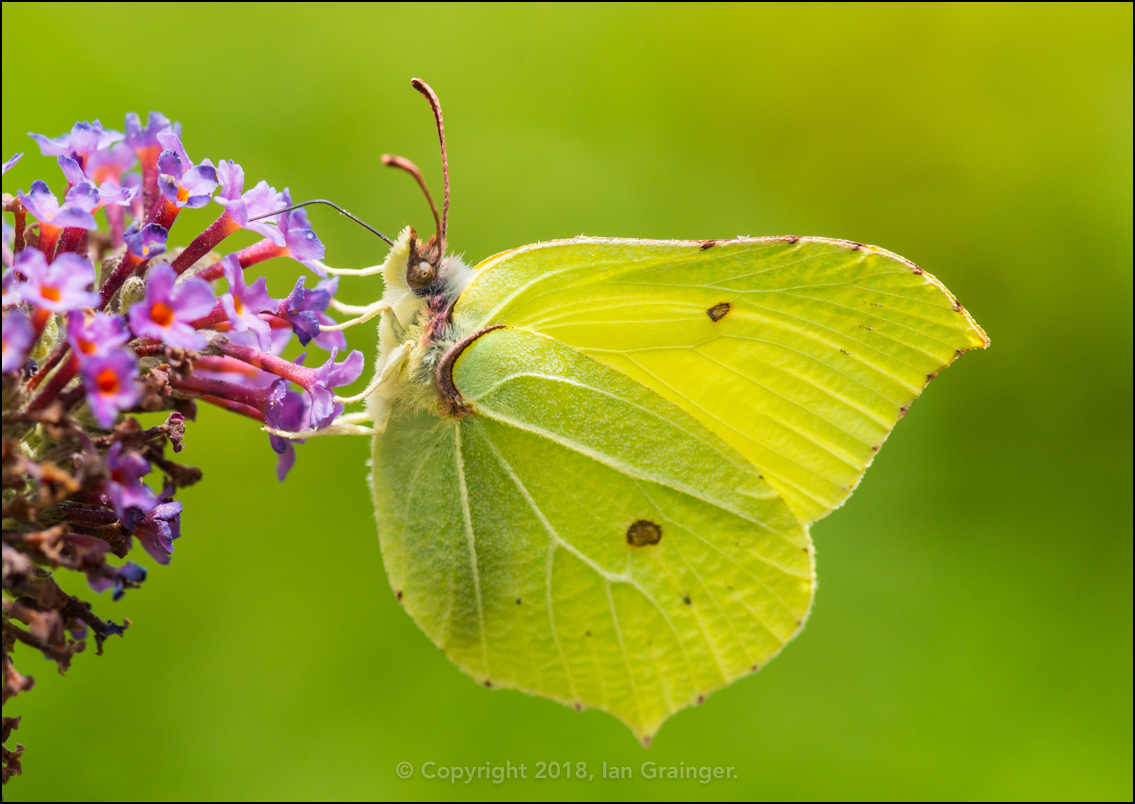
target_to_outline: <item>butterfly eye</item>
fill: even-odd
[[[420,290],[425,288],[432,284],[436,276],[436,270],[431,264],[425,261],[420,261],[416,265],[412,265],[407,269],[406,279],[407,283],[411,289]]]

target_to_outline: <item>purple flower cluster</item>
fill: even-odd
[[[343,412],[334,390],[357,381],[364,366],[360,351],[348,353],[342,333],[323,330],[338,281],[324,279],[309,289],[303,276],[283,298],[271,297],[265,277],[247,277],[248,268],[273,257],[290,257],[322,277],[324,249],[302,210],[271,214],[289,205],[291,196],[262,180],[246,191],[244,170],[232,160],[191,160],[182,142],[180,126],[153,112],[144,124],[136,114],[127,115],[123,132],[105,129],[99,121],[78,123],[61,136],[30,135],[63,173],[55,192],[42,179],[4,199],[3,256],[3,574],[5,622],[3,700],[31,687],[31,680],[15,672],[8,653],[16,641],[34,647],[65,668],[90,628],[98,644],[125,628],[93,616],[90,606],[63,592],[43,568],[81,571],[94,591],[112,590],[115,600],[144,579],[145,569],[129,562],[114,566],[108,558],[125,558],[135,538],[157,563],[168,564],[180,532],[181,503],[173,499],[176,490],[199,480],[200,472],[167,459],[164,447],[180,452],[185,420],[194,418],[196,402],[213,404],[279,432],[305,433],[325,428]],[[206,208],[213,200],[221,208],[215,220],[180,249],[170,244],[170,233],[182,210]],[[330,353],[318,368],[305,366],[306,353],[293,360],[282,357],[293,335]],[[281,481],[295,462],[294,439],[269,436]],[[244,228],[260,240],[223,256],[216,251],[228,236]],[[165,411],[165,423],[146,429],[128,414]],[[160,494],[146,480],[164,474]],[[19,153],[3,164],[5,174],[22,159]],[[5,782],[10,767],[5,747]]]
[[[261,181],[246,192],[243,168],[231,160],[193,162],[183,146],[178,125],[153,112],[144,127],[136,114],[126,116],[125,133],[104,129],[100,121],[76,123],[69,132],[54,138],[32,134],[44,155],[56,157],[68,186],[62,205],[45,182],[38,180],[5,207],[16,213],[4,273],[4,372],[30,374],[25,383],[28,407],[42,409],[73,382],[83,388],[91,415],[102,428],[110,428],[121,413],[133,411],[147,399],[136,357],[166,357],[171,349],[192,352],[184,370],[168,375],[168,397],[195,396],[280,429],[309,430],[326,426],[333,388],[356,381],[363,358],[352,354],[342,371],[303,373],[277,359],[294,333],[305,347],[311,342],[333,353],[347,348],[343,334],[320,329],[334,322],[325,314],[338,286],[334,278],[307,290],[303,276],[283,299],[271,298],[263,276],[248,284],[244,271],[271,257],[291,257],[323,277],[323,246],[301,209],[270,216],[290,203],[290,196]],[[182,209],[205,207],[212,198],[223,208],[218,218],[183,249],[168,252],[169,231]],[[217,260],[204,260],[229,235],[242,228],[262,236],[261,241]],[[305,401],[302,415],[278,416],[266,397],[282,381],[284,391]],[[66,337],[49,349],[44,333],[54,314],[65,316]],[[280,456],[281,479],[294,459],[294,451],[275,435],[270,441]],[[34,349],[46,353],[46,362],[32,369],[27,359]],[[93,213],[104,208],[108,232],[101,237]],[[93,262],[103,264],[104,279],[96,291]],[[218,297],[213,285],[223,278],[228,288]],[[81,338],[70,333],[78,327],[86,334]]]

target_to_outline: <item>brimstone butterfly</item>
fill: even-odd
[[[670,715],[767,663],[802,627],[816,587],[809,525],[845,501],[895,424],[930,380],[964,351],[989,345],[987,336],[943,285],[911,262],[872,245],[815,237],[767,237],[714,241],[663,241],[580,237],[525,246],[491,257],[473,268],[445,253],[449,195],[447,170],[445,206],[427,243],[409,227],[395,240],[383,265],[354,274],[383,273],[385,296],[351,324],[381,315],[377,376],[365,393],[367,415],[345,416],[334,432],[360,432],[359,421],[373,422],[372,486],[386,571],[397,598],[413,619],[458,667],[486,686],[521,689],[578,708],[597,707],[622,719],[645,744]],[[415,79],[414,86],[431,101],[445,158],[440,106],[430,87]],[[384,160],[408,171],[426,188],[416,167],[399,157]]]

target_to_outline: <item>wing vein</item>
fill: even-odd
[[[457,424],[455,432],[455,443],[460,496],[470,557],[482,647],[484,666],[486,677],[491,677],[487,640],[475,543],[475,538],[470,509],[468,490],[466,481],[464,461],[461,445],[461,426]]]

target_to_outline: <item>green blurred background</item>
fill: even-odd
[[[819,593],[806,631],[769,667],[673,718],[646,752],[615,719],[507,691],[489,692],[454,669],[398,607],[384,576],[366,482],[365,439],[320,439],[307,443],[287,484],[277,484],[266,437],[243,419],[205,409],[182,456],[204,468],[206,481],[182,494],[187,510],[173,563],[119,603],[99,598],[95,611],[135,622],[126,638],[79,657],[66,678],[22,647],[15,658],[39,683],[4,709],[26,717],[16,736],[29,750],[7,799],[451,798],[474,799],[1132,798],[1132,5],[654,7],[102,5],[3,5],[3,155],[31,151],[5,181],[6,192],[60,175],[24,132],[61,133],[81,118],[120,128],[124,112],[157,109],[183,122],[190,157],[230,158],[298,198],[330,197],[390,234],[409,222],[428,230],[428,210],[410,179],[380,165],[384,151],[413,158],[440,189],[435,129],[410,77],[429,80],[444,102],[454,190],[450,244],[473,260],[532,241],[580,234],[695,239],[772,234],[823,235],[876,243],[912,259],[947,283],[990,334],[993,348],[964,357],[917,402],[846,507],[812,528],[819,552]],[[424,761],[453,765],[586,761],[596,780],[455,784],[420,777]],[[311,215],[335,266],[368,266],[384,258],[382,243],[327,209]],[[638,768],[645,761],[736,767],[737,780],[643,781]],[[382,292],[379,279],[346,280],[340,298],[362,304]],[[270,292],[282,296],[297,274],[294,263],[267,263]],[[214,206],[173,229],[182,244],[218,213]],[[598,779],[603,763],[634,767],[634,780]],[[373,333],[353,331],[352,343],[371,355]],[[416,766],[409,781],[394,772],[402,760]]]

